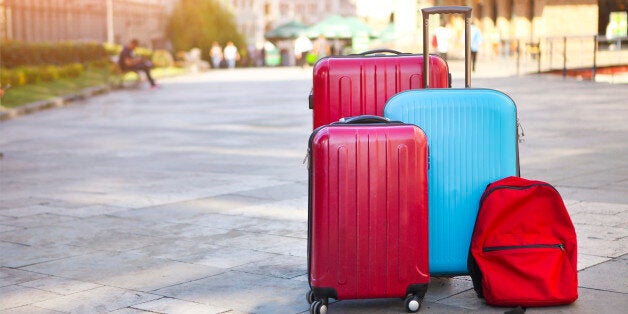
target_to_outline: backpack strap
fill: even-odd
[[[471,251],[469,251],[467,263],[467,267],[471,277],[473,283],[473,287],[475,291],[478,298],[484,298],[482,288],[482,273],[475,259],[471,253]]]

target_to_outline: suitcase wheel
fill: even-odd
[[[313,303],[315,299],[314,294],[312,290],[309,290],[306,295],[306,297],[308,304],[312,304]]]
[[[423,300],[416,295],[410,294],[406,297],[405,302],[405,306],[407,311],[412,313],[416,312],[421,308],[422,302]]]
[[[315,300],[311,303],[310,310],[310,314],[326,314],[327,312],[327,304],[324,304],[323,301],[319,300]]]

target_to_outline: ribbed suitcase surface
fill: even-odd
[[[427,236],[427,141],[424,134],[417,126],[398,124],[394,125],[327,126],[320,129],[311,136],[309,244],[308,255],[310,285],[319,298],[352,299],[395,297],[405,297],[411,285],[425,285],[429,282]]]
[[[429,191],[429,266],[431,275],[458,275],[467,274],[467,258],[470,241],[477,214],[480,197],[488,184],[501,178],[518,175],[517,121],[515,104],[509,97],[498,91],[485,89],[433,89],[402,92],[390,99],[385,108],[385,117],[417,125],[423,129],[427,135],[430,151],[430,169],[428,175]]]
[[[382,116],[385,102],[398,92],[411,89],[423,88],[423,56],[413,55],[405,55],[353,56],[331,57],[320,59],[314,67],[313,88],[313,129],[337,121],[341,118],[360,115],[375,115]],[[430,56],[431,87],[449,87],[449,76],[447,63],[441,58],[436,56]]]

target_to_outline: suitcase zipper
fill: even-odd
[[[490,252],[506,250],[522,249],[535,248],[556,248],[560,249],[564,251],[566,247],[562,244],[530,244],[528,245],[522,245],[500,246],[496,246],[484,247],[481,252]]]

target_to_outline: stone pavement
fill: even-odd
[[[116,91],[61,107],[0,122],[0,275],[0,313],[303,313],[309,308],[304,296],[308,289],[306,259],[307,235],[307,170],[303,162],[311,127],[311,113],[307,106],[312,70],[292,69],[244,69],[210,72],[162,80],[163,88],[154,92],[147,89]],[[525,128],[525,142],[520,145],[522,176],[552,182],[563,195],[578,232],[580,297],[574,305],[527,310],[531,312],[600,313],[624,313],[628,305],[628,156],[628,88],[624,85],[582,82],[551,76],[508,77],[487,71],[488,66],[474,74],[473,86],[494,88],[508,93],[518,105],[518,115]],[[475,297],[469,277],[432,280],[421,313],[470,312],[502,313],[508,309],[488,307]],[[330,305],[331,313],[404,313],[403,301],[395,300],[341,301]]]

